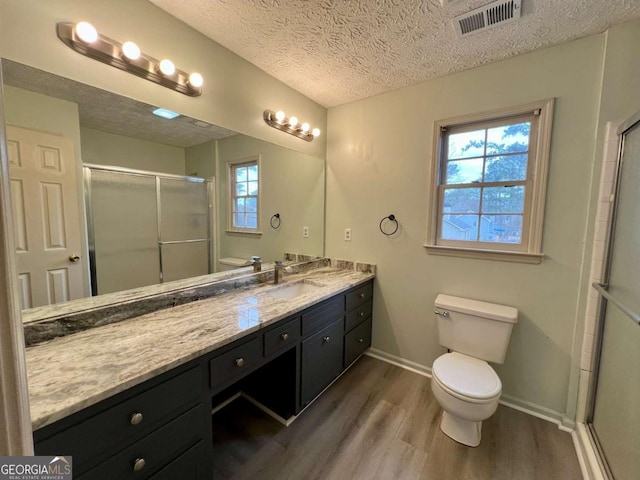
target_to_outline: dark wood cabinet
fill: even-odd
[[[359,325],[350,332],[345,335],[344,358],[344,364],[345,368],[352,364],[360,355],[371,346],[371,316],[368,319]]]
[[[297,414],[315,398],[370,346],[373,280],[345,292],[341,293],[180,366],[34,432],[35,454],[40,455],[69,455],[73,457],[74,477],[80,480],[127,479],[144,480],[208,480],[212,478],[211,429],[210,416],[212,400],[239,390],[244,391],[284,418]]]
[[[331,324],[302,342],[301,391],[301,403],[304,407],[312,400],[342,372],[343,342],[343,336],[342,317],[340,317]]]
[[[209,442],[211,432],[206,426],[209,408],[203,403],[206,395],[202,365],[192,363],[171,371],[34,432],[34,447],[36,455],[67,455],[73,458],[74,477],[82,480],[121,479],[142,479],[159,470],[199,442]]]

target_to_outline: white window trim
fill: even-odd
[[[261,155],[248,157],[227,162],[227,229],[224,231],[228,234],[251,237],[258,237],[262,236],[260,216],[261,218],[261,202],[263,186],[262,179]],[[233,190],[235,182],[232,174],[234,167],[244,164],[250,164],[255,162],[258,167],[258,182],[257,211],[258,215],[257,222],[257,228],[238,228],[233,226]]]
[[[441,120],[434,122],[432,163],[431,168],[431,189],[427,230],[427,240],[423,247],[431,254],[535,264],[541,263],[544,256],[542,249],[543,229],[549,158],[551,139],[554,98],[528,103],[528,104],[475,114]],[[476,248],[471,245],[467,247],[437,245],[437,224],[439,216],[439,192],[442,145],[441,132],[443,127],[488,121],[525,114],[539,109],[538,133],[535,148],[536,153],[535,164],[528,174],[533,176],[533,185],[528,228],[529,234],[525,244],[526,251],[515,251],[495,249]]]

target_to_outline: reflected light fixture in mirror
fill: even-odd
[[[176,68],[172,61],[165,59],[160,61],[141,52],[139,47],[133,41],[127,41],[122,44],[99,33],[90,23],[83,21],[76,24],[63,22],[57,24],[57,35],[68,46],[77,52],[96,60],[128,72],[189,96],[200,96],[202,92],[203,79],[201,75],[195,72],[190,74]]]
[[[307,141],[311,141],[321,133],[320,129],[316,128],[311,129],[310,125],[304,121],[301,125],[297,117],[292,116],[288,119],[283,111],[274,112],[270,110],[265,110],[263,114],[264,121],[270,126],[277,129],[285,132]]]

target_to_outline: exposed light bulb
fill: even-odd
[[[194,72],[189,75],[189,79],[188,81],[191,86],[195,88],[199,88],[202,87],[203,83],[203,76],[198,73]]]
[[[141,54],[140,48],[133,42],[127,40],[122,46],[122,52],[125,58],[129,60],[136,60],[140,58]]]
[[[170,76],[174,74],[176,69],[175,70],[175,66],[172,61],[171,61],[167,59],[163,59],[159,64],[159,69],[162,74],[166,76]]]
[[[321,132],[320,129],[316,128],[314,128],[311,132],[311,135],[312,133],[313,137],[317,137],[320,136]]]
[[[98,39],[98,35],[97,31],[94,26],[87,22],[82,21],[75,25],[75,32],[79,39],[85,43],[89,44],[94,42]]]
[[[309,124],[305,122],[304,124],[303,122],[300,128],[303,133],[305,133],[309,132],[310,128],[310,126]]]
[[[298,120],[297,117],[294,116],[290,117],[290,118],[288,123],[291,128],[295,128],[298,124]]]
[[[279,111],[275,113],[275,118],[278,123],[282,123],[284,121],[285,117],[285,113],[283,111]]]

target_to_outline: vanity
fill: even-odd
[[[27,348],[27,361],[36,455],[72,455],[75,477],[80,480],[123,479],[212,479],[212,438],[211,409],[239,392],[282,421],[289,421],[299,414],[371,345],[371,320],[374,272],[325,267],[288,277],[281,285],[263,283],[66,336]]]

